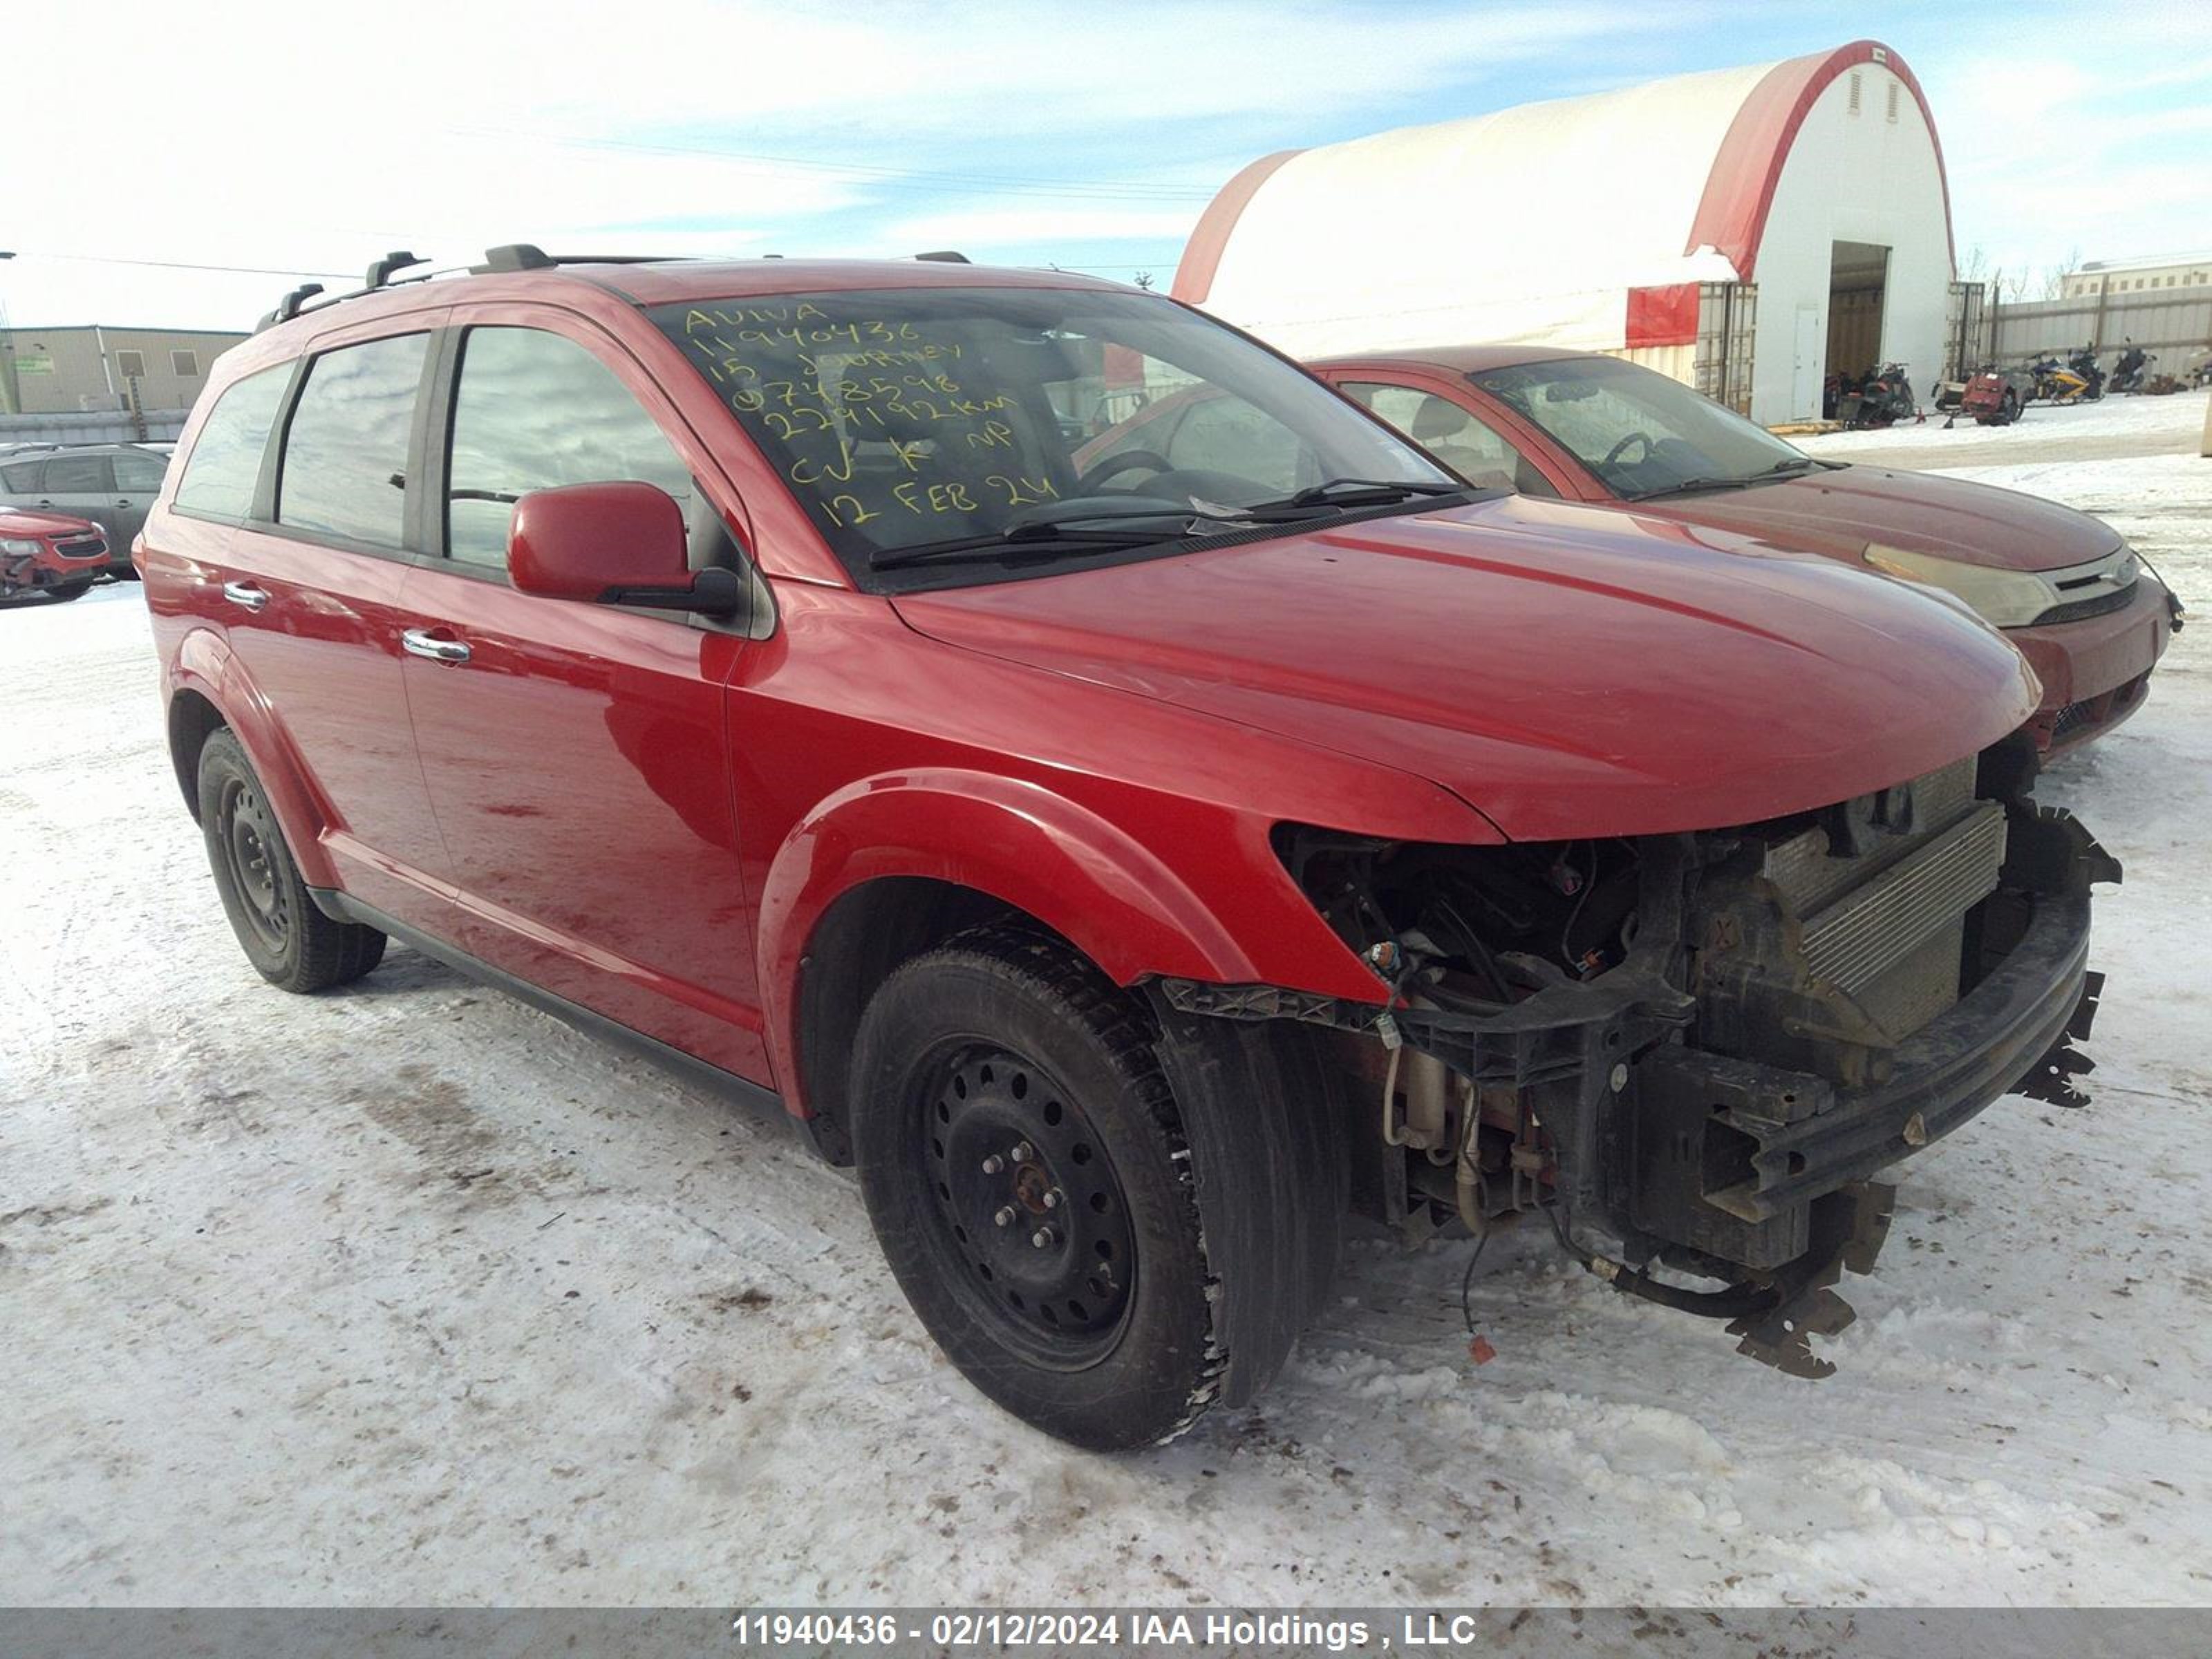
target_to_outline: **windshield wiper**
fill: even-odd
[[[1137,546],[1186,539],[1196,533],[1226,533],[1257,526],[1238,509],[1235,516],[1194,507],[1164,505],[1153,508],[1105,509],[1070,513],[1051,519],[1027,518],[1012,522],[996,532],[884,553],[869,560],[869,569],[881,570],[963,559],[1017,556],[1053,557],[1076,545]],[[1222,526],[1221,532],[1199,532],[1193,527],[1200,523]],[[1133,527],[1140,521],[1173,528],[1142,530]],[[1123,521],[1131,521],[1131,528],[1113,527]]]
[[[1723,477],[1696,477],[1639,492],[1624,498],[1634,502],[1701,491],[1726,489],[1745,489],[1774,477],[1794,475],[1819,465],[1813,458],[1800,456],[1787,459],[1759,472],[1746,476]]]
[[[1241,510],[1249,514],[1317,507],[1346,507],[1390,502],[1416,497],[1456,495],[1469,493],[1474,487],[1463,484],[1433,484],[1400,480],[1338,477],[1302,489],[1280,500],[1256,503]]]
[[[1124,547],[1145,545],[1181,539],[1188,533],[1187,528],[1139,530],[1134,528],[1062,529],[1058,524],[1012,525],[1001,532],[878,554],[869,560],[868,568],[878,572],[943,562],[985,559],[1046,559],[1060,556],[1078,546]],[[1154,513],[1123,516],[1158,520],[1180,517],[1187,526],[1188,514]]]

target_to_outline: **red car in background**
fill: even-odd
[[[1638,515],[1685,521],[1820,553],[1943,590],[1965,601],[2021,650],[2040,678],[2044,698],[2030,728],[2046,753],[2077,746],[2109,730],[2142,705],[2151,672],[2182,616],[2180,604],[2111,527],[2087,514],[2035,497],[1957,479],[1814,459],[1671,378],[1616,358],[1524,346],[1493,345],[1330,359],[1309,367],[1471,481],[1577,501],[1632,507]]]
[[[88,590],[107,566],[108,544],[98,526],[83,520],[57,514],[0,507],[0,603],[41,593],[58,602],[73,600]]]

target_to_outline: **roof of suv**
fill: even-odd
[[[562,259],[529,268],[486,267],[411,278],[354,293],[307,298],[293,316],[264,323],[260,339],[307,324],[318,329],[340,319],[349,321],[450,301],[459,297],[525,298],[583,285],[641,307],[815,292],[898,288],[1060,288],[1120,290],[1125,286],[1088,276],[1055,270],[978,265],[951,260],[788,259],[771,257],[745,260]]]

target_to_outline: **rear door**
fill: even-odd
[[[167,459],[155,451],[117,451],[112,457],[114,491],[112,506],[116,528],[114,548],[120,562],[127,562],[131,544],[143,526],[149,508],[158,495],[167,473]]]
[[[318,803],[321,837],[349,894],[386,914],[447,938],[458,928],[438,872],[445,857],[416,754],[402,676],[400,590],[420,542],[413,491],[420,399],[434,360],[434,315],[324,336],[290,381],[252,506],[209,574],[230,645],[263,698]],[[204,435],[179,483],[175,510],[189,515],[198,497],[194,476]]]
[[[664,488],[687,507],[695,567],[735,558],[736,505],[712,459],[620,343],[564,311],[507,306],[458,309],[438,429],[450,437],[434,465],[428,534],[446,556],[418,565],[405,588],[406,632],[416,652],[404,666],[416,740],[459,900],[469,909],[469,946],[496,968],[757,1082],[769,1079],[732,788],[725,688],[747,642],[731,631],[675,613],[630,611],[520,594],[507,581],[505,541],[514,499],[534,489],[579,483],[639,479]]]

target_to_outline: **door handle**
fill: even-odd
[[[455,665],[466,663],[471,656],[471,647],[458,640],[440,638],[426,629],[411,629],[403,632],[401,638],[403,647],[407,653],[427,659]]]
[[[238,581],[226,581],[222,589],[225,599],[253,612],[258,612],[266,606],[270,597],[268,592],[248,583]]]

